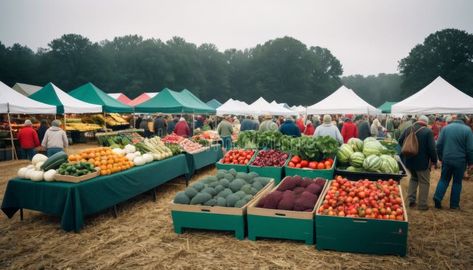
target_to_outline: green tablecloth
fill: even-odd
[[[99,177],[79,183],[53,182],[35,182],[28,180],[16,178],[9,181],[7,187],[1,207],[5,214],[10,218],[21,208],[35,210],[61,217],[61,227],[67,231],[73,230],[78,232],[83,226],[85,216],[101,211],[149,190],[179,176],[189,173],[186,156],[182,154],[165,160],[154,162],[110,175]]]
[[[187,162],[189,167],[189,173],[192,174],[196,171],[194,170],[200,169],[209,165],[215,164],[218,160],[222,158],[223,156],[222,148],[220,144],[216,144],[218,145],[212,145],[208,150],[204,151],[194,154],[190,154],[186,153]]]

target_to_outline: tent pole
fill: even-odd
[[[11,147],[12,160],[18,160],[18,156],[16,154],[16,149],[14,143],[13,133],[11,125],[11,122],[9,110],[8,109],[7,115],[8,121],[10,132],[10,138],[12,149]]]

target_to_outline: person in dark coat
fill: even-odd
[[[295,123],[294,122],[292,118],[286,118],[286,119],[282,124],[279,129],[279,130],[282,134],[287,135],[294,137],[301,137],[301,133],[299,129]]]
[[[371,136],[370,125],[367,120],[362,117],[364,116],[359,116],[359,120],[357,124],[358,134],[358,138],[362,140],[363,140]]]
[[[416,132],[416,136],[418,141],[418,154],[411,157],[402,156],[405,166],[410,172],[411,176],[408,189],[408,195],[409,207],[413,208],[417,206],[417,210],[428,210],[427,202],[429,194],[430,182],[430,169],[432,166],[437,167],[437,153],[436,153],[434,136],[432,130],[427,127],[428,119],[426,116],[420,116],[411,128],[404,130],[399,139],[399,145],[404,145],[406,139],[410,132],[412,131]],[[418,207],[417,204],[417,191],[419,191],[418,202]]]
[[[195,129],[200,128],[202,128],[204,123],[204,117],[199,115],[199,117],[198,115],[195,121],[194,126]]]
[[[136,118],[135,124],[135,128],[138,129],[140,128],[142,120],[143,120],[144,115],[142,114],[141,113],[137,119]]]
[[[162,115],[160,114],[158,114],[154,121],[154,131],[155,135],[162,137],[166,136],[167,134],[167,125],[166,121]]]
[[[254,130],[258,130],[258,126],[259,126],[252,118],[251,116],[248,116],[241,122],[240,127],[240,131]]]
[[[174,117],[170,116],[167,122],[167,134],[172,134],[174,131],[176,125],[179,119],[176,117],[172,118]]]
[[[46,132],[49,127],[49,125],[47,119],[42,119],[37,133],[38,133],[39,140],[41,143],[43,139]]]
[[[144,137],[147,138],[151,137],[152,134],[149,128],[149,127],[148,123],[152,120],[150,119],[142,119],[142,121],[140,121],[140,124],[139,129],[143,129],[144,131]]]
[[[473,134],[471,129],[465,123],[465,115],[459,114],[454,121],[441,129],[437,144],[437,149],[439,157],[442,163],[441,175],[433,198],[436,208],[441,208],[441,202],[445,194],[451,180],[453,177],[453,182],[451,190],[450,201],[450,209],[459,209],[460,198],[462,186],[462,182],[466,167],[473,168]]]

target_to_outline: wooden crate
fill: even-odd
[[[63,175],[56,173],[54,177],[55,181],[68,182],[73,183],[77,183],[91,179],[96,177],[100,174],[98,169],[96,169],[96,171],[88,174],[76,177],[77,176]]]
[[[283,210],[261,208],[256,206],[258,204],[259,200],[271,192],[277,189],[277,186],[271,189],[266,189],[264,193],[256,200],[253,201],[248,207],[247,213],[248,229],[248,239],[254,241],[258,238],[272,238],[294,240],[304,241],[307,245],[312,245],[315,239],[314,228],[314,216],[320,196],[314,207],[314,209],[310,212]],[[326,188],[328,181],[325,182],[324,189]]]
[[[171,203],[171,213],[173,221],[174,229],[177,234],[181,234],[184,228],[200,229],[222,231],[234,231],[236,239],[243,240],[245,236],[246,221],[245,217],[248,205],[249,205],[263,194],[265,190],[270,189],[274,186],[274,180],[271,180],[267,185],[256,194],[247,204],[240,208],[225,207],[217,206],[191,205],[179,204]]]

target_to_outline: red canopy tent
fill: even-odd
[[[144,93],[140,95],[139,96],[132,100],[128,103],[129,106],[133,106],[133,107],[138,105],[150,99],[151,98],[148,94]]]
[[[129,98],[124,94],[120,92],[121,93],[109,93],[108,95],[121,102],[127,105],[129,105],[129,104],[132,100]]]

